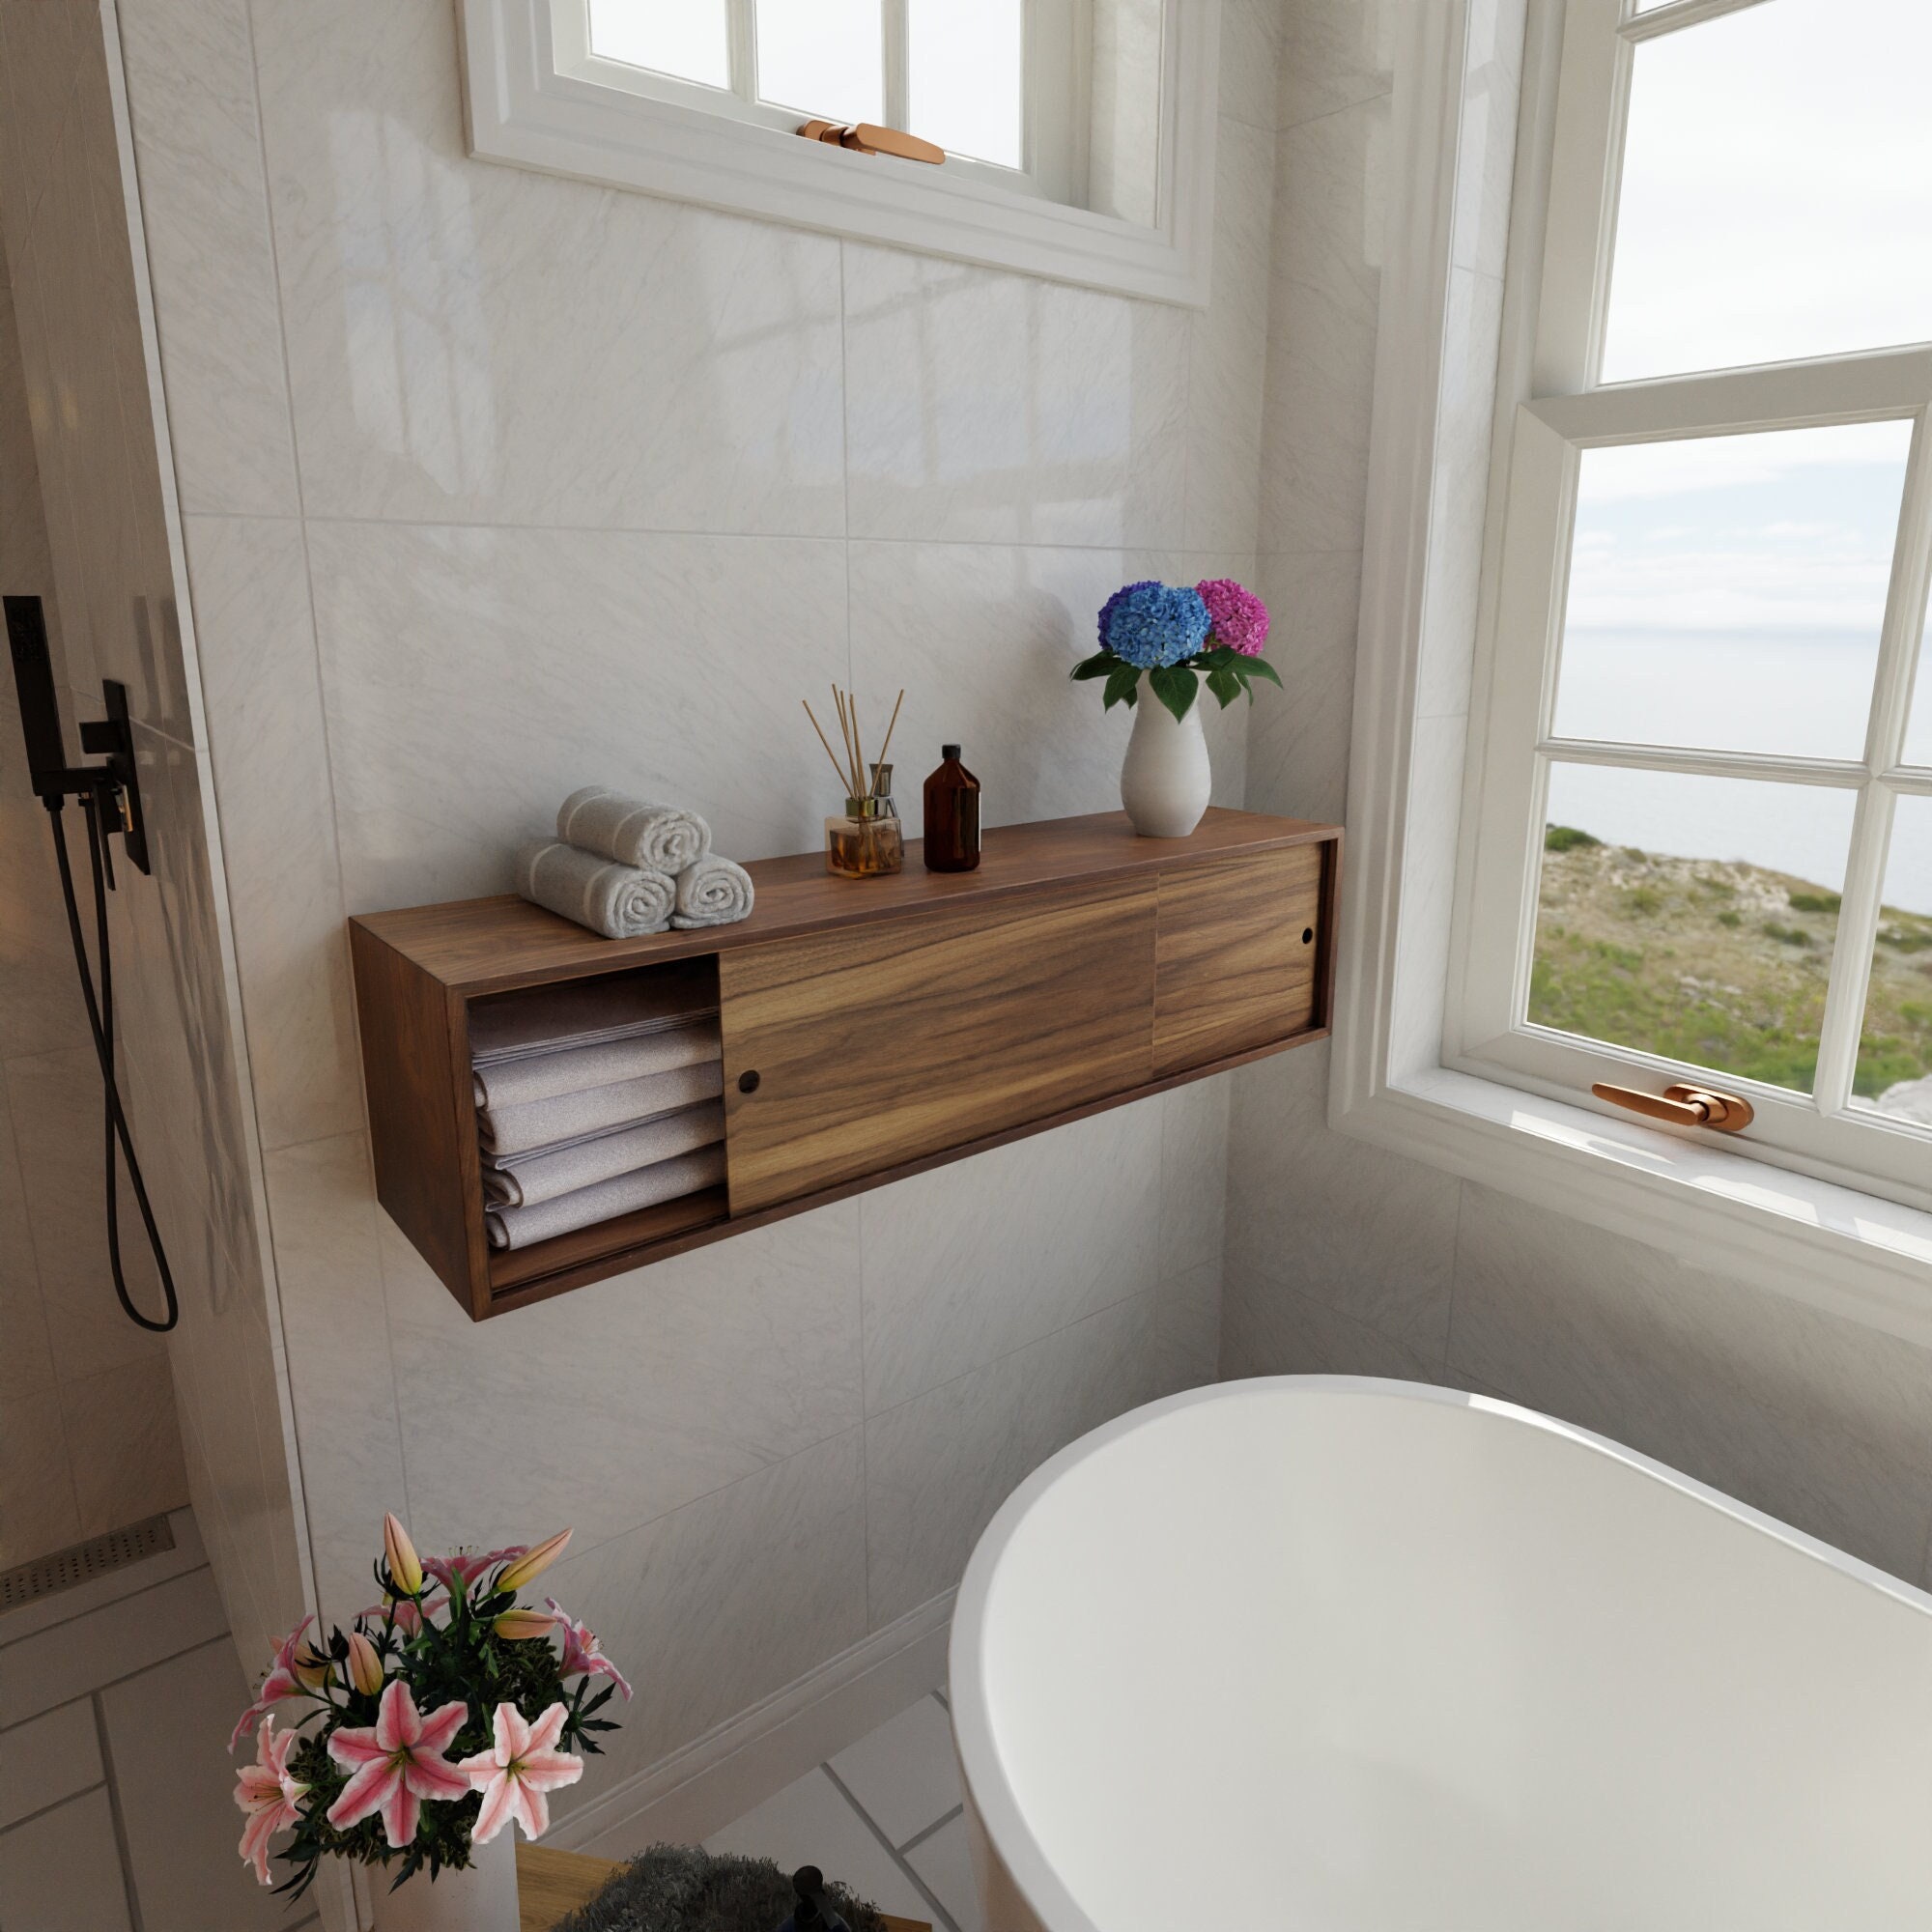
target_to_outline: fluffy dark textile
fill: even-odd
[[[793,1912],[796,1900],[790,1876],[771,1861],[708,1853],[697,1847],[654,1845],[612,1878],[597,1897],[562,1920],[555,1932],[777,1932]],[[886,1932],[877,1909],[837,1883],[829,1883],[824,1893],[855,1932]]]

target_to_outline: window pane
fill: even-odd
[[[1923,340],[1932,335],[1932,113],[1926,108],[1925,76],[1932,69],[1932,9],[1921,0],[1770,0],[1639,43],[1635,46],[1604,366],[1605,381],[1806,356]]]
[[[1554,724],[1561,737],[1854,759],[1862,756],[1911,430],[1909,422],[1884,422],[1583,450]]]
[[[725,89],[730,84],[726,0],[589,0],[590,50],[599,56],[707,85]]]
[[[1811,1090],[1855,803],[1853,793],[1829,788],[1558,764],[1551,769],[1527,1019],[1534,1023],[1807,1094]]]
[[[884,122],[882,0],[756,0],[756,29],[759,99],[799,110],[803,115],[843,122]]]
[[[1013,168],[1023,166],[1022,106],[1025,51],[1023,0],[908,0],[911,130],[953,153]]]
[[[1932,798],[1908,797],[1897,800],[1883,897],[1883,907],[1855,1081],[1856,1099],[1883,1113],[1932,1127]]]
[[[1904,761],[1909,764],[1932,767],[1932,615],[1928,617],[1922,639],[1904,752]]]

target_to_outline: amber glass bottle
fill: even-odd
[[[976,870],[980,861],[980,782],[960,763],[960,745],[943,746],[943,762],[925,781],[923,791],[923,854],[926,869],[945,872]]]

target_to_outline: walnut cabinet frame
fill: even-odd
[[[979,871],[928,874],[912,843],[902,875],[865,882],[828,877],[818,853],[753,863],[756,909],[739,925],[608,941],[510,895],[366,915],[349,923],[374,1156],[380,1201],[472,1319],[480,1320],[1326,1035],[1329,1025],[1342,833],[1334,827],[1214,809],[1186,840],[1140,838],[1120,812],[989,830]],[[487,1245],[470,1076],[470,1008],[606,975],[648,975],[672,964],[717,976],[726,1114],[724,1184],[523,1249],[494,1252]]]

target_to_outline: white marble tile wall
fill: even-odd
[[[99,1213],[101,1129],[98,1076],[74,973],[45,813],[27,788],[12,678],[0,692],[0,1564],[9,1565],[186,1501],[186,1482],[164,1348],[125,1321],[112,1297]],[[0,264],[0,588],[46,599],[56,625],[55,587],[11,274]],[[62,654],[56,665],[71,731],[77,701]],[[32,225],[19,198],[0,188],[6,220]],[[153,1273],[134,1272],[136,1293],[153,1293]],[[6,155],[0,184],[14,180],[14,156]],[[20,298],[38,313],[36,292],[28,287]]]
[[[908,686],[895,752],[911,798],[944,737],[961,740],[998,823],[1110,807],[1127,724],[1065,681],[1106,592],[1133,576],[1254,575],[1275,163],[1276,0],[1229,0],[1212,302],[1198,313],[934,261],[466,159],[452,16],[443,0],[122,0],[122,38],[212,767],[317,1591],[331,1615],[360,1607],[380,1512],[399,1506],[427,1543],[579,1531],[556,1582],[640,1682],[617,1752],[632,1769],[654,1760],[951,1586],[980,1526],[1019,1474],[1067,1437],[1154,1390],[1211,1378],[1218,1353],[1228,1083],[1154,1100],[476,1327],[374,1205],[342,923],[347,913],[504,888],[510,842],[589,777],[665,789],[707,813],[723,849],[750,857],[815,845],[828,784],[797,700],[849,677],[872,704]],[[1209,719],[1218,799],[1245,791],[1246,715]],[[504,1431],[541,1431],[543,1455],[505,1454]],[[219,1421],[187,1430],[190,1471]]]
[[[1326,1045],[1234,1075],[1221,1374],[1354,1372],[1476,1386],[1605,1432],[1912,1580],[1925,1581],[1932,1526],[1932,1357],[1924,1350],[1715,1274],[1695,1272],[1662,1251],[1581,1225],[1555,1205],[1522,1202],[1328,1132]],[[1400,0],[1288,0],[1284,29],[1261,565],[1264,592],[1296,620],[1278,650],[1290,702],[1255,714],[1249,749],[1249,806],[1338,817],[1346,808],[1361,558],[1359,550],[1386,185],[1381,180]],[[1439,641],[1416,705],[1418,755],[1440,764],[1462,756],[1483,504],[1523,9],[1515,0],[1471,0],[1467,117],[1445,361],[1450,409],[1435,484],[1442,513],[1428,597]],[[1454,826],[1410,828],[1426,875],[1407,882],[1419,928],[1440,926]],[[1404,948],[1441,941],[1409,932]]]
[[[83,0],[7,0],[0,8],[0,66],[9,108],[0,182],[9,302],[5,352],[24,383],[32,462],[22,465],[11,440],[0,468],[36,480],[44,514],[43,557],[14,554],[26,518],[6,517],[8,585],[51,593],[61,640],[69,722],[99,713],[102,675],[127,683],[156,867],[151,879],[125,869],[110,907],[124,1094],[183,1301],[183,1326],[167,1346],[126,1323],[113,1300],[101,1230],[99,1088],[58,908],[46,872],[44,816],[20,808],[18,764],[9,754],[4,838],[10,964],[38,988],[15,1002],[6,987],[0,1190],[5,1196],[9,1383],[39,1383],[6,1406],[6,1560],[197,1498],[233,1626],[251,1647],[293,1620],[302,1594],[271,1331],[261,1274],[226,910],[202,749],[199,686],[175,567],[135,264],[142,255],[116,125],[112,44],[99,8]],[[130,1291],[155,1310],[160,1293],[124,1181],[121,1212]],[[36,1518],[15,1508],[15,1473],[31,1464],[48,1478]],[[17,1310],[27,1346],[14,1349]],[[10,703],[0,730],[17,731]]]

